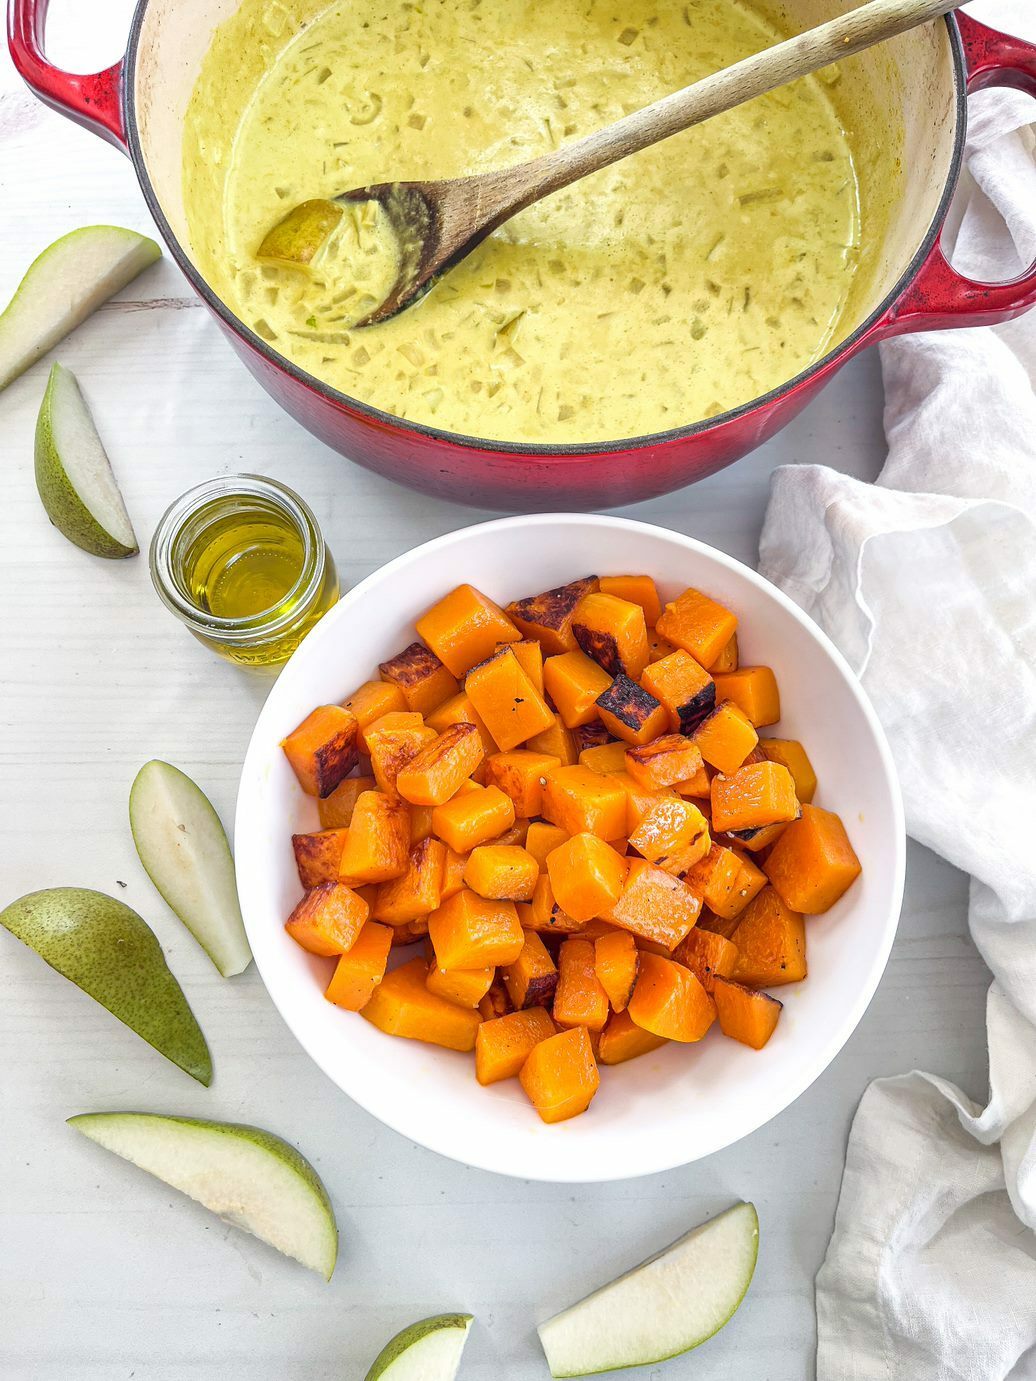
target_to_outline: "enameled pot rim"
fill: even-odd
[[[955,94],[955,130],[949,170],[934,217],[904,272],[865,320],[837,346],[795,376],[766,393],[714,417],[663,431],[606,442],[546,444],[501,441],[453,432],[406,420],[347,395],[300,368],[250,329],[211,288],[181,244],[161,206],[148,172],[137,125],[135,77],[144,19],[149,0],[138,0],[132,21],[123,70],[124,117],[129,151],[147,206],[176,263],[211,311],[261,358],[341,411],[354,413],[367,422],[402,435],[419,434],[441,444],[507,457],[559,458],[571,463],[609,454],[645,451],[701,435],[742,419],[757,410],[765,410],[812,379],[853,356],[916,277],[939,237],[957,184],[962,163],[967,123],[967,87],[963,45],[953,14],[944,15],[951,49]]]

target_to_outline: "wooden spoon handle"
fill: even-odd
[[[766,92],[956,9],[965,0],[870,0],[854,10],[738,62],[652,104],[580,140],[506,172],[508,206],[503,219],[536,200],[614,162]]]

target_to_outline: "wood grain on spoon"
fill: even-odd
[[[871,0],[858,8],[719,71],[592,134],[524,164],[479,175],[436,181],[385,182],[349,190],[336,200],[380,203],[399,241],[399,273],[385,300],[356,324],[372,325],[390,318],[423,296],[440,276],[465,257],[504,222],[533,203],[598,170],[762,94],[954,10],[963,0]]]

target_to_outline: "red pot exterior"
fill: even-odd
[[[933,228],[896,300],[821,363],[773,393],[721,418],[657,437],[586,449],[477,445],[399,421],[353,402],[285,363],[239,323],[202,280],[174,236],[153,193],[136,136],[124,62],[92,77],[65,73],[48,64],[42,47],[48,0],[8,0],[9,47],[15,66],[41,100],[131,153],[146,198],[170,252],[216,317],[251,373],[288,413],[334,450],[376,472],[418,491],[484,507],[525,511],[614,507],[661,495],[702,479],[745,455],[784,427],[854,354],[871,342],[907,332],[1000,323],[1036,306],[1036,263],[1011,283],[974,283],[955,272],[940,248],[941,225]],[[954,18],[965,57],[968,91],[994,85],[1014,87],[1036,96],[1036,46],[997,32],[960,13]],[[955,172],[942,203],[946,210]]]

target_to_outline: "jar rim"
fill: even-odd
[[[300,496],[276,479],[245,473],[211,477],[186,491],[167,508],[156,527],[149,551],[150,572],[156,592],[169,609],[191,629],[216,640],[231,643],[274,640],[304,618],[320,594],[326,570],[326,546],[313,512]],[[303,543],[303,562],[297,580],[274,606],[243,617],[226,618],[205,611],[185,594],[175,575],[173,557],[176,539],[190,520],[206,503],[221,497],[251,497],[273,503],[293,523]],[[286,611],[271,621],[269,613],[280,604],[288,604]]]

